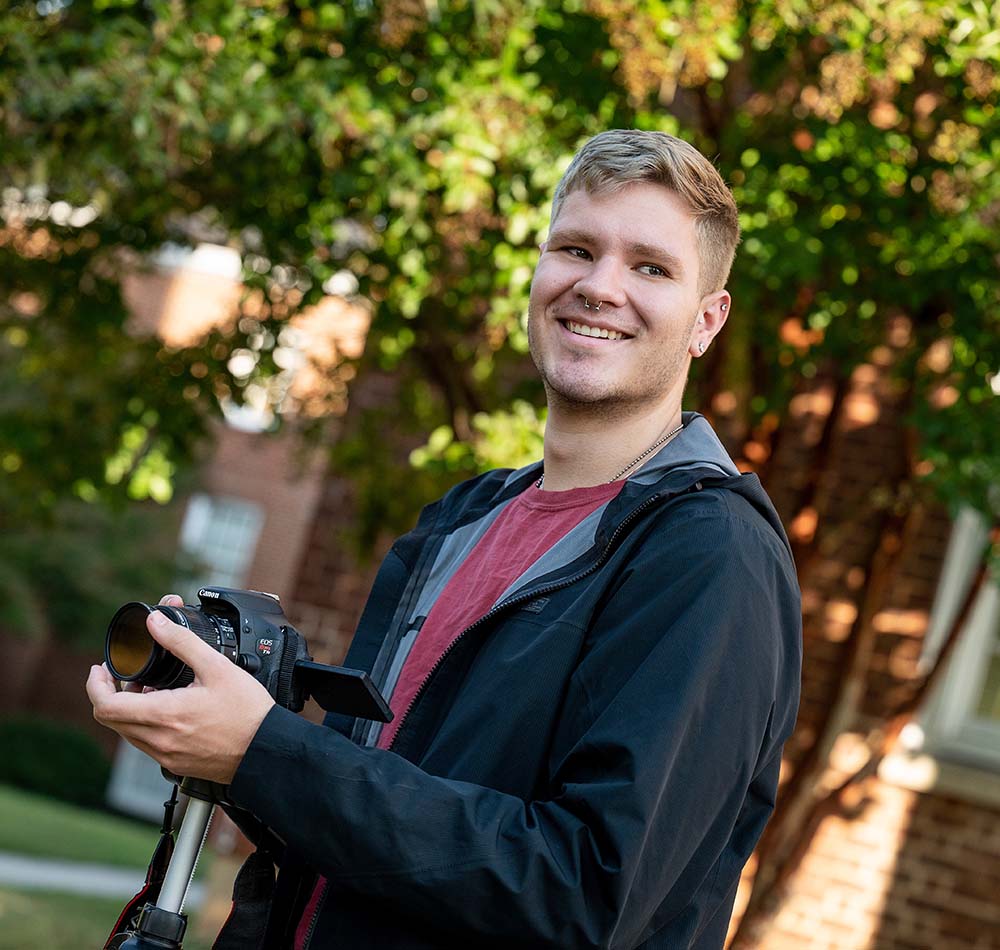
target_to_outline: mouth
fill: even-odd
[[[606,327],[602,327],[567,319],[563,319],[558,321],[570,334],[596,339],[602,339],[612,341],[619,341],[632,338],[628,333]]]

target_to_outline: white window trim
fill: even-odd
[[[981,693],[987,670],[985,659],[991,653],[1000,617],[1000,586],[995,579],[987,578],[969,611],[966,622],[936,687],[913,723],[904,728],[899,750],[886,757],[878,774],[888,782],[919,791],[937,790],[993,805],[1000,803],[1000,723],[987,722],[974,717],[974,705]],[[989,532],[984,516],[966,507],[955,519],[946,552],[924,643],[921,664],[926,672],[934,664],[982,562]]]
[[[158,764],[144,753],[121,740],[116,750],[111,776],[106,796],[107,803],[120,812],[151,821],[161,821],[164,814],[164,803],[170,796],[172,786],[163,776]]]
[[[919,719],[926,751],[946,757],[958,758],[968,763],[1000,768],[1000,722],[987,722],[974,716],[974,704],[982,692],[987,669],[984,658],[991,655],[1000,617],[1000,588],[995,580],[987,578],[977,596],[939,683]],[[982,562],[988,539],[988,527],[982,515],[970,509],[963,509],[955,521],[949,542],[925,641],[923,663],[928,667],[937,657]]]
[[[245,586],[265,519],[264,511],[259,504],[234,496],[195,493],[190,497],[180,533],[180,549],[201,563],[197,583],[191,595],[201,586],[219,586],[237,588]],[[212,564],[210,556],[210,547],[205,542],[206,535],[221,529],[217,522],[220,511],[226,507],[235,512],[243,524],[238,534],[239,550],[235,551],[227,564]]]

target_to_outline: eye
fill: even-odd
[[[582,260],[590,260],[590,255],[588,251],[578,246],[565,246],[560,248],[561,251]]]
[[[663,268],[658,265],[652,264],[642,264],[637,269],[638,271],[648,276],[659,277],[668,277],[669,273]]]

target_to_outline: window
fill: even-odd
[[[921,717],[924,750],[939,756],[1000,768],[1000,587],[995,579],[988,579],[981,588],[940,683]],[[949,542],[925,642],[924,659],[929,663],[936,657],[972,583],[986,551],[988,530],[985,518],[966,508],[956,519]]]
[[[198,569],[197,584],[191,593],[192,599],[198,587],[211,585],[238,588],[245,584],[263,521],[263,513],[258,505],[241,499],[196,493],[189,501],[180,536],[180,546],[185,555],[195,562]],[[185,596],[186,602],[198,602]]]

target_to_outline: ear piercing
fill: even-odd
[[[698,345],[697,343],[699,354],[703,354],[705,350],[705,343],[701,341],[699,341]]]
[[[729,305],[726,303],[722,303],[720,307],[720,309],[724,312],[728,311]]]

